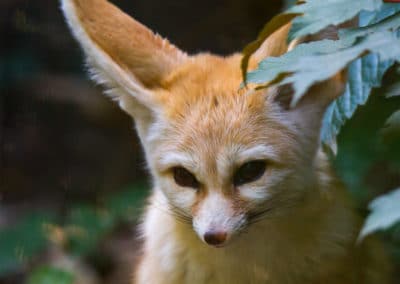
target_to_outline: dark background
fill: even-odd
[[[101,94],[101,90],[87,79],[81,52],[66,26],[57,0],[1,0],[0,7],[0,229],[11,225],[36,208],[52,210],[61,214],[78,201],[95,203],[105,195],[118,191],[128,185],[146,179],[145,165],[132,120]],[[228,54],[242,49],[246,44],[254,39],[265,22],[282,9],[282,0],[205,0],[201,1],[119,0],[114,2],[125,11],[184,50],[190,53],[209,51],[220,54]],[[129,230],[121,229],[111,236],[112,241],[104,246],[115,253],[109,253],[113,263],[118,263],[118,259],[131,259],[125,255],[134,254],[135,243]],[[112,276],[112,283],[126,284],[129,263],[124,263],[124,267],[97,269],[105,284]],[[0,279],[0,283],[21,283],[26,271],[22,270]]]

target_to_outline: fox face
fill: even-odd
[[[303,150],[296,143],[296,130],[294,125],[285,120],[281,107],[274,101],[269,91],[253,92],[237,88],[242,80],[239,67],[240,55],[223,59],[207,55],[201,55],[189,64],[188,72],[180,74],[179,82],[168,81],[170,87],[165,95],[171,102],[163,105],[160,116],[150,128],[144,142],[147,148],[148,161],[155,179],[156,187],[163,191],[167,198],[173,211],[191,224],[201,240],[213,245],[223,245],[235,235],[252,223],[274,209],[279,211],[300,197],[302,189],[293,190],[295,183],[305,184],[299,178],[305,177],[301,167],[305,163],[298,158]]]
[[[168,213],[173,214],[176,219],[190,225],[202,241],[216,247],[224,246],[241,232],[251,227],[254,223],[292,212],[312,190],[316,169],[315,161],[319,145],[319,130],[323,114],[330,102],[340,94],[343,87],[343,80],[341,75],[314,86],[294,108],[289,108],[287,101],[291,96],[290,87],[259,90],[241,87],[240,54],[224,57],[208,54],[188,55],[104,0],[62,0],[62,8],[73,33],[85,52],[93,79],[106,87],[106,93],[116,101],[122,109],[134,118],[156,189],[161,191],[167,201]],[[279,55],[287,51],[286,36],[289,26],[285,26],[271,36],[255,54],[249,64],[253,69],[262,58]]]
[[[148,153],[148,160],[155,178],[156,186],[164,192],[175,213],[183,216],[185,220],[193,224],[193,228],[202,240],[213,245],[221,245],[249,224],[251,216],[255,217],[261,210],[265,210],[265,202],[270,199],[274,188],[289,171],[281,167],[282,163],[280,156],[286,152],[286,157],[290,156],[290,151],[284,151],[279,142],[279,137],[283,139],[290,134],[282,131],[286,127],[274,118],[274,106],[268,104],[267,93],[248,92],[237,89],[241,81],[239,56],[223,59],[207,55],[202,55],[189,64],[188,73],[180,75],[179,82],[168,82],[172,87],[166,96],[170,98],[170,105],[164,108],[160,120],[153,125],[145,142],[151,149]]]

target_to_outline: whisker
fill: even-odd
[[[171,202],[169,202],[169,207],[170,205],[171,209],[185,217],[191,220],[192,220],[192,216],[188,214],[183,210],[180,208],[176,206]]]
[[[251,225],[261,221],[262,220],[266,219],[269,215],[268,212],[269,214],[272,210],[272,207],[269,207],[264,209],[260,211],[258,211],[253,213],[248,216],[248,225]]]
[[[164,204],[154,202],[150,205],[157,209],[172,216],[174,219],[184,224],[191,224],[192,222],[192,217],[190,216],[181,209],[175,206],[169,202]]]
[[[286,199],[286,204],[280,204],[273,206],[275,207],[270,207],[264,208],[264,209],[253,213],[248,216],[248,225],[251,225],[272,217],[273,217],[271,213],[278,209],[290,209],[295,207],[295,203],[289,202],[288,204]],[[293,201],[295,200],[291,200],[289,201]]]

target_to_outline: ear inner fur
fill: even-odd
[[[137,78],[143,86],[150,88],[155,87],[170,70],[187,58],[185,54],[167,41],[163,39],[107,1],[101,0],[66,0],[63,2],[71,2],[74,6],[76,13],[83,28],[92,41],[114,60],[118,65],[127,70]]]
[[[159,112],[161,108],[156,90],[160,90],[164,78],[188,58],[186,54],[157,35],[143,25],[139,23],[105,0],[61,0],[61,7],[73,34],[84,50],[93,80],[106,87],[106,93],[118,102],[120,107],[135,119],[138,132],[143,142],[149,126]]]
[[[254,69],[260,61],[266,58],[271,56],[275,57],[279,56],[283,54],[288,50],[287,37],[289,31],[292,23],[289,23],[279,29],[271,35],[266,39],[258,50],[254,53],[250,59],[249,66],[250,69]]]

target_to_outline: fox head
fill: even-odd
[[[240,68],[241,54],[224,57],[208,54],[188,55],[139,23],[105,0],[62,0],[62,8],[72,32],[84,50],[93,79],[106,87],[106,93],[114,99],[124,111],[134,118],[138,132],[155,185],[155,190],[162,191],[171,213],[179,220],[190,223],[201,240],[213,246],[223,246],[236,234],[267,215],[272,216],[283,213],[289,208],[296,208],[310,192],[315,184],[316,170],[315,162],[319,146],[319,134],[322,117],[328,104],[341,93],[344,80],[339,76],[313,86],[299,103],[293,108],[286,107],[291,88],[271,88],[259,91],[239,87],[242,81]],[[268,56],[278,56],[287,51],[286,38],[289,26],[285,26],[268,38],[252,58],[249,68],[254,68],[259,61]]]

